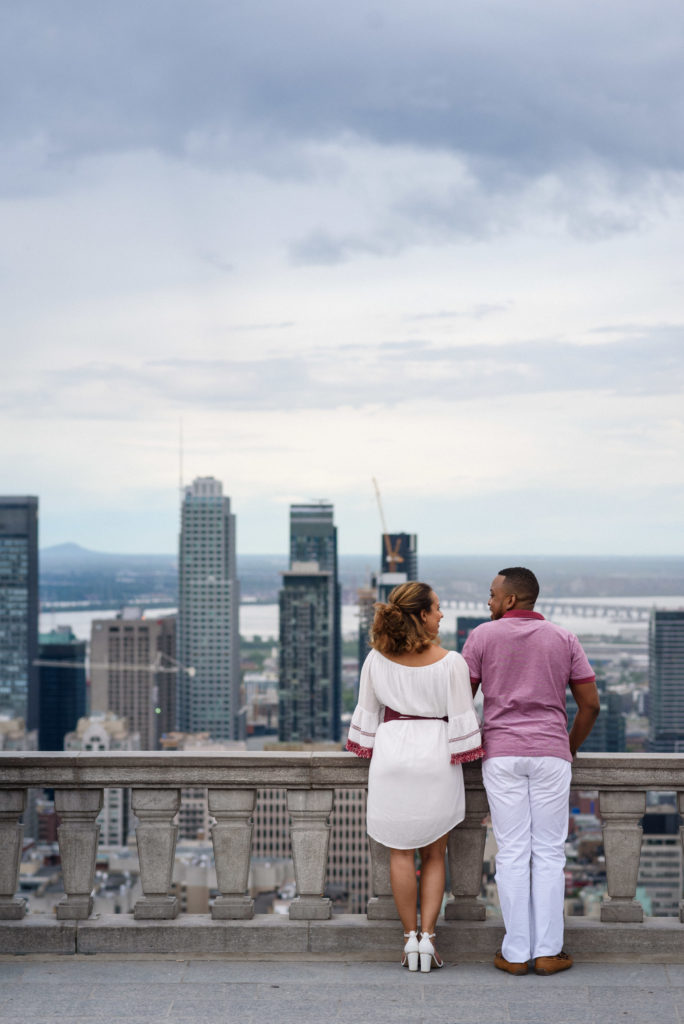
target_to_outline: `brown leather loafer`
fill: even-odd
[[[562,951],[554,956],[547,956],[537,957],[534,962],[534,970],[537,975],[551,975],[561,971],[569,969],[573,966],[572,956]]]
[[[524,975],[528,973],[528,964],[520,962],[510,962],[504,958],[500,949],[495,953],[494,964],[495,967],[512,975]]]

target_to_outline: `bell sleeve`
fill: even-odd
[[[345,749],[362,758],[371,759],[373,752],[376,732],[379,724],[381,706],[375,694],[371,679],[370,664],[374,653],[372,650],[364,661],[360,678],[358,702],[353,714]]]
[[[479,720],[474,706],[468,666],[461,655],[457,654],[451,661],[448,697],[447,701],[448,715],[448,739],[451,764],[463,763],[479,759],[485,754],[482,744]]]

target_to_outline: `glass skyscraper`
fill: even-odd
[[[39,725],[39,677],[36,663],[38,654],[38,498],[33,496],[0,497],[0,714],[23,719],[29,729],[37,729]]]
[[[649,628],[649,750],[656,753],[665,752],[684,752],[684,610],[655,610],[651,612]]]
[[[79,719],[86,714],[86,642],[78,640],[69,626],[65,624],[39,637],[40,714],[39,719],[39,748],[44,751],[60,751],[64,749],[64,738],[67,733],[76,730]]]
[[[290,570],[283,574],[283,587],[279,596],[280,626],[279,740],[289,742],[340,741],[341,685],[341,587],[338,580],[337,531],[333,519],[333,505],[323,502],[290,506]]]
[[[210,732],[212,739],[240,739],[239,586],[236,573],[236,520],[230,509],[230,499],[223,496],[221,483],[212,477],[197,478],[185,489],[181,509],[181,525],[179,551],[179,570],[177,715],[179,729],[185,733]]]

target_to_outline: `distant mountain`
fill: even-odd
[[[177,557],[173,555],[120,554],[93,551],[74,543],[65,543],[42,549],[39,556],[40,598],[43,607],[86,602],[92,607],[117,607],[141,601],[149,607],[173,606],[177,599]]]
[[[92,551],[75,543],[69,542],[40,549],[40,572],[87,571],[123,571],[130,569],[137,571],[145,570],[158,571],[173,569],[177,563],[177,554],[127,554]]]

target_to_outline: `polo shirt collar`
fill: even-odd
[[[512,609],[506,612],[505,612],[502,618],[514,617],[525,618],[529,618],[543,620],[544,616],[541,614],[532,610],[522,609]]]

